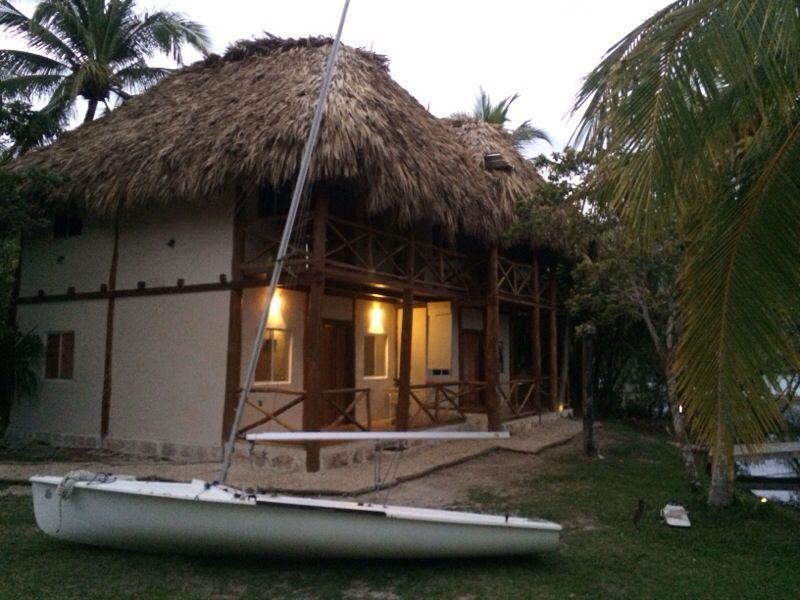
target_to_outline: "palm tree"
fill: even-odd
[[[158,52],[168,54],[180,64],[182,45],[187,44],[205,53],[209,46],[209,37],[204,26],[190,20],[184,14],[165,11],[134,13],[134,0],[42,0],[29,19],[7,0],[0,0],[0,28],[10,33],[25,36],[31,51],[0,49],[0,96],[28,100],[35,97],[48,97],[49,101],[43,110],[54,114],[64,121],[79,95],[89,102],[83,122],[94,120],[98,105],[102,103],[108,108],[112,96],[124,100],[170,73],[170,69],[147,66],[146,59]]]
[[[679,0],[667,6],[619,41],[587,77],[573,108],[586,108],[576,137],[588,148],[598,149],[598,168],[621,215],[644,237],[669,219],[677,220],[686,245],[680,276],[680,305],[683,327],[672,367],[691,434],[713,451],[709,504],[726,505],[733,499],[733,447],[735,443],[755,444],[783,424],[772,392],[781,368],[800,369],[800,357],[791,337],[798,313],[797,292],[800,287],[800,238],[797,233],[800,198],[800,0]]]
[[[493,104],[488,94],[481,87],[473,109],[473,117],[481,121],[505,126],[509,122],[508,112],[512,103],[519,98],[518,92],[503,99],[498,104]],[[540,140],[552,145],[550,138],[544,130],[533,126],[530,120],[526,120],[511,132],[516,147],[522,151],[529,143]]]

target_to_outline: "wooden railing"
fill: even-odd
[[[508,409],[512,415],[516,417],[540,413],[542,408],[536,405],[534,394],[536,387],[536,380],[531,378],[522,378],[520,379],[515,379],[505,382],[499,382],[497,386],[497,392],[502,406]]]
[[[259,385],[257,384],[252,387],[251,396],[247,398],[246,403],[247,405],[262,415],[262,417],[251,423],[240,428],[238,432],[238,436],[243,436],[248,432],[258,427],[274,422],[288,431],[297,431],[297,428],[293,427],[281,419],[281,415],[297,405],[301,405],[305,400],[306,395],[305,391],[297,390],[292,390],[280,387],[274,387]],[[263,401],[257,398],[262,394],[266,394],[287,395],[292,397],[272,411],[267,410],[263,405]]]
[[[405,282],[411,279],[416,286],[431,286],[448,290],[465,292],[475,285],[474,260],[470,260],[468,256],[452,250],[371,227],[331,217],[328,222],[326,245],[326,268],[368,273],[372,278],[376,277]],[[413,269],[409,269],[408,254],[413,249],[414,254]]]
[[[486,386],[485,382],[449,381],[410,385],[410,423],[419,424],[417,419],[422,415],[428,418],[429,423],[423,423],[427,425],[445,423],[452,420],[452,413],[456,414],[458,418],[464,419],[468,410],[462,401],[465,396],[484,390]]]
[[[281,387],[255,384],[252,389],[251,395],[246,401],[246,405],[253,409],[261,415],[258,419],[238,429],[238,436],[243,436],[254,429],[273,423],[288,431],[299,431],[299,428],[289,424],[280,416],[291,409],[305,402],[306,394],[305,390],[293,390]],[[332,422],[323,426],[324,430],[334,429],[344,426],[354,426],[360,430],[367,431],[372,430],[372,408],[369,388],[344,388],[326,390],[322,391],[322,398],[324,403],[332,408],[338,415]],[[264,407],[264,402],[259,397],[266,394],[289,396],[286,401],[273,410],[269,410]],[[337,396],[352,396],[347,406],[343,407],[335,401]],[[365,420],[359,418],[358,414],[360,405],[364,405]]]
[[[533,283],[533,269],[532,265],[516,262],[500,257],[498,261],[498,292],[528,298],[533,298],[534,294]]]
[[[248,222],[245,227],[245,249],[243,261],[241,267],[245,272],[263,272],[269,270],[274,263],[286,218],[285,216],[276,216]],[[295,228],[296,232],[291,239],[285,262],[285,269],[291,276],[298,276],[308,270],[310,255],[309,228],[311,219],[306,215],[301,215]]]
[[[323,390],[322,395],[323,401],[334,409],[339,414],[334,421],[322,427],[322,429],[334,429],[344,425],[352,425],[363,431],[370,431],[372,428],[372,412],[369,388],[346,388],[340,389]],[[341,396],[343,395],[352,395],[352,399],[344,409],[335,400],[335,396]],[[366,422],[358,420],[358,407],[361,402],[365,405]]]

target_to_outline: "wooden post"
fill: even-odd
[[[100,431],[101,441],[105,439],[108,433],[110,417],[110,409],[112,389],[112,369],[115,301],[115,294],[119,248],[119,218],[115,217],[113,228],[113,247],[109,273],[108,286],[109,298],[107,308],[104,365],[104,373],[101,406],[101,418]]]
[[[222,431],[222,440],[226,440],[233,425],[241,380],[242,328],[242,315],[243,289],[234,287],[230,292],[229,307],[229,321],[227,349],[225,398],[223,408]],[[233,229],[231,273],[231,281],[235,284],[242,280],[241,264],[244,260],[246,237],[247,208],[246,200],[238,190],[234,197],[235,207]]]
[[[532,284],[534,301],[535,304],[532,310],[531,321],[531,341],[532,363],[532,374],[534,381],[534,404],[541,419],[542,407],[542,357],[541,334],[541,310],[540,305],[541,301],[540,278],[538,255],[535,249],[533,251],[533,259],[532,263],[533,271],[533,280]]]
[[[556,278],[555,267],[553,267],[548,283],[548,302],[550,306],[549,317],[549,354],[548,358],[549,368],[549,409],[555,412],[558,408],[558,338],[557,315],[557,282]]]
[[[486,314],[485,323],[485,366],[486,390],[485,394],[488,423],[488,430],[497,431],[501,429],[500,413],[497,393],[499,356],[498,354],[499,317],[498,278],[498,249],[496,245],[489,249],[487,280]]]
[[[413,284],[415,264],[414,257],[414,241],[413,233],[409,237],[406,267],[407,285],[403,291],[402,315],[400,349],[398,381],[398,396],[396,422],[396,430],[401,431],[409,430],[411,358],[412,348],[413,302]]]
[[[322,312],[325,283],[324,271],[326,247],[326,232],[328,216],[328,197],[326,191],[319,190],[314,196],[313,209],[312,240],[310,279],[305,324],[303,363],[304,383],[306,394],[303,409],[303,430],[308,431],[318,431],[322,424],[322,380],[321,376],[322,360],[323,326]],[[320,442],[306,442],[306,468],[308,472],[317,472],[320,467]]]

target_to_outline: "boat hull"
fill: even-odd
[[[62,478],[36,477],[31,480],[36,523],[46,534],[67,541],[114,548],[152,552],[215,555],[267,555],[298,558],[319,557],[342,558],[417,558],[527,554],[557,549],[561,528],[555,523],[466,513],[265,495],[244,495],[228,488],[209,487],[202,482],[175,484],[146,482],[77,483],[67,498],[56,489]]]

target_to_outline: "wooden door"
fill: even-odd
[[[460,381],[479,382],[485,380],[484,359],[484,342],[482,332],[471,330],[461,330],[459,338],[459,365]],[[472,391],[461,396],[461,404],[465,407],[481,408],[484,404],[484,394],[479,391]]]
[[[321,375],[323,390],[333,390],[354,388],[354,335],[352,323],[343,321],[324,321],[323,325]],[[323,393],[322,422],[323,427],[330,425],[343,415],[336,410],[335,406],[346,411],[353,398],[353,392],[342,392],[333,394]],[[347,425],[347,419],[339,420],[340,425]],[[352,409],[349,414],[353,414]]]

